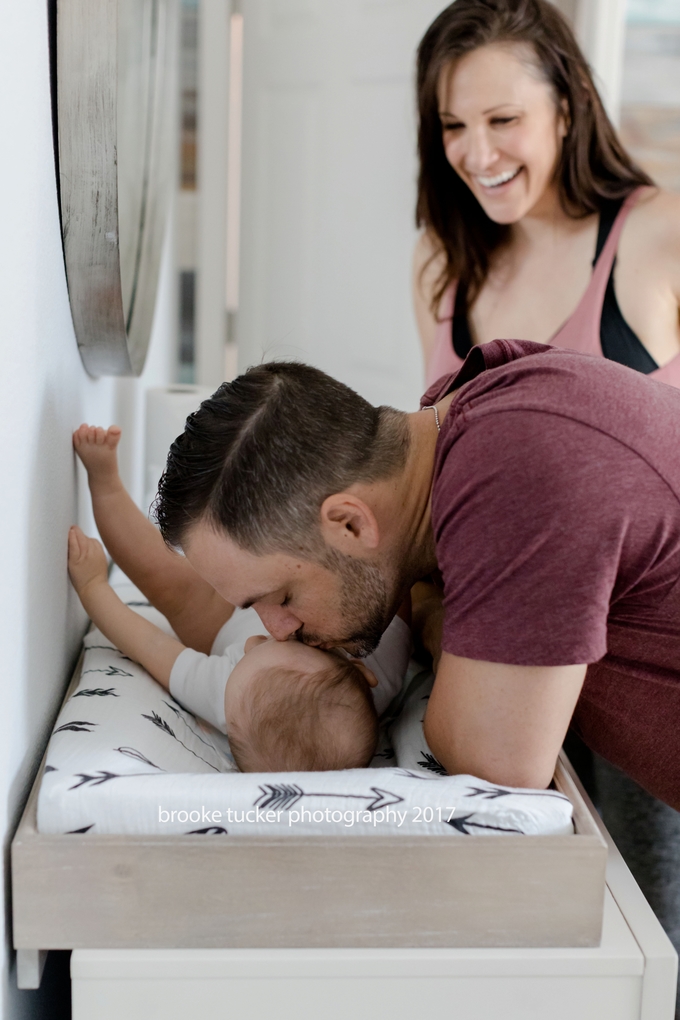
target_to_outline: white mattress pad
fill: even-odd
[[[463,775],[446,776],[424,741],[422,722],[434,677],[412,664],[401,693],[382,716],[379,747],[370,768],[318,773],[241,773],[236,769],[226,737],[182,707],[140,666],[126,658],[94,628],[85,636],[83,661],[77,684],[61,708],[48,748],[38,802],[38,829],[43,833],[249,835],[295,836],[368,834],[448,835],[565,834],[573,831],[571,802],[558,791],[513,789]],[[126,604],[168,630],[167,623],[133,586],[116,586]]]

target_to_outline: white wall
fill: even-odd
[[[197,161],[197,267],[195,317],[195,382],[215,389],[224,378],[227,330],[226,288],[227,138],[229,102],[229,18],[231,11],[231,0],[200,0],[198,23],[198,138]]]
[[[136,492],[141,492],[141,434],[143,386],[171,382],[171,271],[166,258],[163,312],[157,319],[148,367],[141,381],[90,380],[82,368],[72,328],[61,249],[53,159],[48,50],[47,5],[45,0],[25,0],[2,4],[0,19],[0,550],[0,820],[7,868],[9,843],[75,657],[86,619],[68,585],[66,570],[66,534],[78,511],[77,475],[70,440],[71,430],[84,420],[106,424],[116,419],[126,430],[126,473]],[[59,1004],[40,992],[17,992],[10,971],[11,953],[4,951],[0,1019],[57,1016]],[[8,934],[6,876],[2,900]]]
[[[244,22],[244,73],[241,286],[238,326],[240,368],[264,359],[293,356],[312,363],[350,385],[371,401],[413,410],[425,385],[411,299],[411,263],[416,234],[414,222],[416,155],[413,79],[416,46],[428,25],[444,5],[443,0],[405,0],[367,3],[362,0],[241,0]]]
[[[626,7],[631,2],[644,6],[650,5],[650,0],[552,0],[574,27],[577,38],[585,56],[594,74],[595,81],[606,108],[614,123],[618,124],[619,115]],[[653,4],[665,0],[651,0]],[[671,4],[678,0],[669,0]]]
[[[626,0],[579,0],[575,21],[576,35],[594,74],[594,78],[605,107],[613,123],[618,126],[619,121],[625,29]]]
[[[411,258],[415,239],[414,214],[416,165],[413,78],[416,46],[427,26],[445,5],[443,0],[239,0],[244,19],[243,193],[238,337],[240,367],[279,357],[295,357],[311,362],[357,389],[372,402],[413,409],[423,388],[423,374],[411,300]],[[577,33],[614,120],[618,109],[625,0],[554,0],[569,18],[576,19]]]

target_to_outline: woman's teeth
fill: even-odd
[[[478,180],[483,187],[497,187],[508,182],[518,175],[521,168],[519,167],[514,170],[507,171],[491,177],[486,177],[478,176]]]

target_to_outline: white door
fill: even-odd
[[[423,372],[411,302],[410,267],[415,236],[414,217],[416,161],[414,74],[415,50],[424,30],[444,5],[441,0],[243,0],[244,30],[243,183],[240,302],[238,332],[241,367],[282,356],[311,362],[355,388],[371,401],[413,410],[422,390]]]

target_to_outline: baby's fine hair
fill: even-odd
[[[230,748],[237,765],[242,772],[296,771],[323,771],[366,767],[371,761],[377,744],[378,720],[369,685],[361,672],[351,661],[338,658],[336,662],[313,674],[275,668],[263,669],[253,679],[246,708],[238,724],[229,729]],[[338,720],[344,709],[348,718]]]

